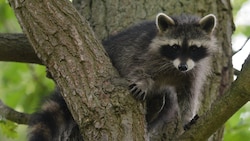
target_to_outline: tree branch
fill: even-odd
[[[241,71],[237,70],[239,69],[234,68],[233,73],[234,71],[234,75],[238,76],[239,75]]]
[[[15,122],[19,124],[28,124],[28,121],[30,117],[30,115],[28,114],[18,112],[7,106],[0,100],[0,115],[9,120]]]
[[[248,41],[249,41],[250,37],[247,37],[247,38],[241,48],[236,51],[233,52],[232,56],[233,56],[242,50],[245,46]]]
[[[186,132],[181,136],[180,136],[179,140],[192,141],[196,140],[198,141],[203,140],[207,138],[211,135],[227,121],[230,117],[246,103],[250,100],[250,55],[249,55],[244,64],[241,72],[236,81],[234,81],[232,85],[228,91],[221,97],[216,101],[214,103],[209,111],[208,111],[197,120],[196,124],[192,125],[190,130]],[[197,131],[199,131],[198,135]]]
[[[21,34],[0,34],[0,50],[1,48],[0,55],[0,61],[11,61],[18,62],[31,63],[42,64],[41,60],[38,58],[28,40],[26,36],[25,35],[20,33]]]

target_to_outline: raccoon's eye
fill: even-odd
[[[180,51],[180,46],[178,45],[170,45],[172,46],[168,45],[162,45],[159,51],[162,56],[167,58],[171,60],[174,60],[178,55]]]
[[[176,44],[175,44],[171,46],[174,50],[179,50],[180,46]]]
[[[193,45],[189,47],[192,52],[194,52],[198,50],[198,47],[195,45]]]

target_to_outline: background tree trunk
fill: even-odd
[[[48,5],[49,1],[42,3],[27,1],[24,4],[18,1],[10,0],[10,2],[16,11],[20,22],[24,30],[39,56],[47,66],[58,83],[73,115],[79,125],[86,140],[146,140],[142,105],[133,100],[128,95],[126,88],[118,87],[109,80],[119,76],[111,70],[111,65],[100,46],[100,45],[93,36],[85,21],[80,19],[71,7],[67,7],[68,3],[53,1],[60,7],[55,7]],[[177,1],[172,0],[167,2],[163,0],[155,1],[131,1],[133,0],[122,1],[108,0],[110,1],[86,0],[74,0],[73,3],[78,10],[89,22],[95,33],[100,40],[127,27],[145,19],[149,19],[154,20],[156,13],[163,12],[170,15],[177,15],[181,13],[188,13],[203,16],[209,13],[213,13],[217,16],[218,24],[216,29],[218,41],[218,53],[214,58],[212,74],[209,78],[205,86],[203,103],[199,116],[209,109],[214,100],[226,91],[230,85],[232,80],[231,47],[231,37],[233,30],[233,26],[230,1],[209,1],[205,0],[199,1],[192,0],[188,1],[183,0]],[[74,16],[63,19],[54,13],[60,13],[59,10]],[[217,135],[210,138],[212,140],[220,141],[222,133],[220,129]],[[53,25],[57,22],[58,26],[63,21],[62,31]],[[171,137],[176,134],[170,125],[167,132],[174,134]],[[43,10],[39,9],[39,7],[47,10],[51,15],[47,17]],[[54,22],[50,23],[45,22],[47,18]],[[42,47],[49,47],[47,51],[42,49]],[[36,12],[43,13],[36,16]],[[62,37],[73,37],[71,38],[60,38]],[[26,3],[33,3],[29,5]]]
[[[183,13],[196,14],[194,15],[203,16],[207,14],[212,13],[216,15],[217,19],[216,36],[218,40],[218,54],[215,55],[213,63],[212,75],[208,78],[204,88],[204,97],[201,103],[202,103],[199,115],[201,115],[209,109],[210,109],[212,103],[222,95],[230,86],[233,79],[232,59],[231,36],[234,30],[233,18],[232,13],[232,8],[229,0],[222,1],[206,0],[198,0],[200,1],[192,0],[188,1],[184,0],[174,1],[176,0],[171,0],[167,1],[163,0],[154,1],[146,0],[147,1],[141,0],[137,1],[129,0],[125,1],[113,0],[106,1],[84,0],[73,0],[73,3],[80,13],[89,21],[91,26],[100,40],[104,39],[111,34],[118,32],[123,29],[141,21],[146,19],[149,20],[154,20],[157,13],[162,12],[171,15],[177,15]],[[210,141],[218,141],[222,139],[223,135],[223,127],[214,134],[215,135],[210,137]]]

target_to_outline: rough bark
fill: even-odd
[[[15,12],[21,26],[24,32],[27,36],[38,56],[47,67],[60,89],[63,96],[68,104],[74,118],[79,125],[85,140],[125,140],[146,140],[145,131],[145,125],[144,120],[136,120],[139,119],[144,119],[143,114],[142,105],[129,97],[126,88],[112,84],[111,81],[113,78],[118,77],[111,64],[102,47],[94,35],[87,22],[78,14],[69,1],[65,0],[45,0],[41,1],[35,0],[11,0],[9,1]]]

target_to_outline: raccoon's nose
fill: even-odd
[[[180,64],[178,67],[179,70],[182,71],[187,71],[188,69],[188,68],[187,64]]]

